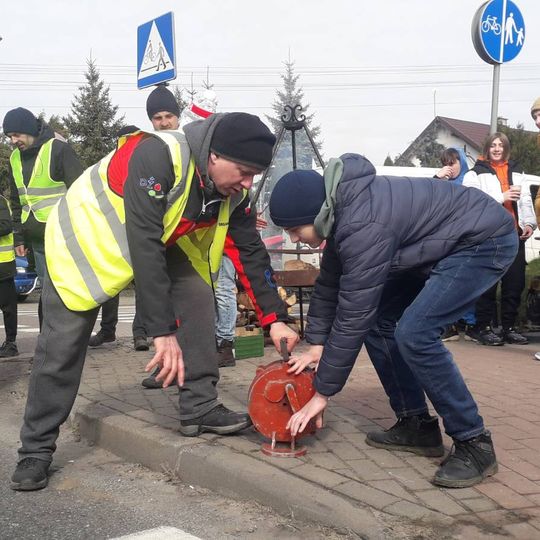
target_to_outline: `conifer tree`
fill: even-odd
[[[43,111],[38,115],[38,119],[46,123],[50,127],[52,131],[60,135],[67,140],[71,139],[70,138],[69,133],[63,121],[61,116],[52,114],[48,120],[45,118],[45,114]]]
[[[112,105],[108,87],[101,78],[94,61],[91,59],[87,61],[88,69],[85,74],[86,84],[79,87],[79,95],[75,96],[72,102],[72,113],[62,119],[71,137],[71,141],[83,163],[87,166],[97,162],[113,149],[116,142],[116,135],[118,131],[124,124],[124,116],[117,118],[118,106]]]
[[[314,114],[308,114],[309,104],[305,103],[303,90],[298,85],[299,77],[294,70],[294,63],[290,59],[284,63],[286,71],[281,76],[283,83],[283,88],[276,91],[276,98],[271,106],[276,116],[266,116],[275,135],[278,136],[282,126],[281,116],[286,113],[285,106],[291,106],[300,105],[302,109],[300,112],[296,111],[297,116],[304,115],[306,119],[306,124],[310,131],[318,151],[322,154],[320,141],[318,139],[320,135],[320,127],[312,125]],[[286,130],[276,153],[269,176],[265,184],[259,205],[261,208],[265,207],[273,187],[280,177],[293,169],[292,150],[292,137],[290,131]],[[296,160],[297,169],[311,169],[316,156],[306,132],[302,129],[295,132]]]
[[[537,146],[537,133],[526,131],[522,123],[518,123],[515,129],[502,125],[498,125],[498,131],[506,134],[510,143],[510,158],[518,163],[518,172],[523,172],[535,175],[540,175],[540,153]]]
[[[180,111],[180,115],[184,109],[189,105],[188,99],[186,97],[186,93],[187,93],[185,89],[180,89],[179,85],[175,85],[173,92],[173,94],[179,106]]]
[[[280,76],[283,82],[283,88],[276,91],[276,98],[271,106],[276,116],[266,116],[271,125],[276,136],[279,132],[282,126],[281,117],[284,114],[286,105],[293,106],[300,105],[302,109],[301,113],[306,117],[306,123],[316,144],[318,150],[321,151],[321,145],[318,139],[320,132],[320,126],[313,126],[313,120],[314,114],[308,114],[309,104],[304,103],[304,92],[298,85],[299,75],[295,74],[294,67],[294,63],[290,59],[284,63],[285,65],[285,73]],[[303,129],[296,133],[296,145],[297,167],[307,169],[311,168],[314,154],[311,144]],[[279,161],[289,159],[290,163],[288,170],[292,170],[292,155],[291,136],[289,131],[287,131],[279,149],[276,159]]]

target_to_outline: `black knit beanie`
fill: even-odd
[[[178,117],[180,116],[180,109],[177,101],[172,92],[164,86],[160,85],[155,88],[148,96],[146,104],[146,108],[149,119],[151,120],[154,115],[159,112],[169,112]]]
[[[15,133],[27,134],[37,138],[39,131],[38,119],[27,109],[20,107],[7,112],[3,121],[3,128],[4,134]]]
[[[276,184],[271,194],[269,206],[270,216],[275,225],[285,228],[290,228],[302,225],[313,224],[325,201],[325,192],[324,177],[314,170],[295,170],[284,175]]]
[[[276,139],[269,129],[257,116],[242,112],[226,113],[216,125],[210,145],[211,151],[227,159],[265,170],[271,162],[272,152]]]

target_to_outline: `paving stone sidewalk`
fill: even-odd
[[[146,375],[142,369],[153,353],[134,352],[129,339],[123,339],[111,347],[89,350],[76,408],[79,414],[99,406],[97,418],[120,417],[118,429],[132,424],[141,433],[151,433],[152,440],[178,441],[179,445],[226,449],[234,453],[242,470],[270,465],[278,473],[293,479],[286,489],[299,491],[288,495],[301,501],[308,485],[336,498],[327,501],[331,508],[334,500],[346,501],[350,508],[366,509],[380,521],[385,516],[446,532],[439,538],[540,538],[540,362],[533,360],[533,354],[540,345],[485,347],[463,341],[448,344],[479,405],[487,427],[492,431],[499,463],[499,473],[477,487],[454,490],[437,488],[429,482],[440,459],[426,458],[403,452],[392,452],[367,446],[364,434],[373,429],[390,427],[395,421],[375,372],[365,353],[361,354],[344,390],[331,400],[325,419],[325,427],[314,436],[301,439],[309,451],[304,457],[289,459],[267,457],[258,450],[264,439],[251,428],[238,436],[220,438],[209,434],[187,440],[178,433],[177,389],[147,390],[139,384]],[[237,367],[221,369],[220,398],[229,407],[238,410],[245,409],[249,386],[258,366],[279,358],[272,347],[266,347],[264,358],[237,361]],[[82,434],[100,444],[99,425]],[[229,492],[241,497],[247,496],[232,482]],[[121,441],[114,448],[120,455],[124,454]],[[450,449],[451,439],[445,438],[445,446]],[[354,517],[351,524],[341,524],[354,530]],[[264,494],[264,484],[258,487]],[[124,457],[131,458],[127,450]]]

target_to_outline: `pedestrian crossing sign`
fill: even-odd
[[[137,87],[141,89],[176,78],[175,44],[174,35],[174,16],[171,11],[157,18],[140,25],[137,30]]]

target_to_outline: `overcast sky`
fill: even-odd
[[[127,122],[149,128],[144,106],[148,90],[136,90],[136,26],[172,10],[175,16],[178,77],[175,84],[200,88],[208,73],[218,97],[220,111],[242,110],[260,115],[269,114],[289,54],[295,65],[306,100],[322,131],[323,149],[326,159],[349,151],[362,153],[378,165],[388,155],[400,154],[436,115],[486,123],[490,122],[492,67],[480,60],[471,43],[471,19],[482,1],[470,0],[286,0],[261,1],[241,0],[144,1],[140,0],[25,0],[0,4],[0,119],[10,109],[21,105],[37,113],[68,114],[71,100],[84,80],[85,60],[92,56]],[[525,45],[517,58],[501,67],[499,115],[508,118],[510,125],[522,122],[527,129],[535,129],[529,113],[532,102],[540,95],[540,0],[515,0],[526,21]]]

